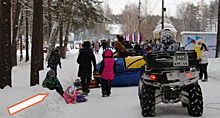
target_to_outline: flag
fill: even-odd
[[[140,43],[140,33],[138,31],[137,36],[137,41],[139,45]]]
[[[200,39],[202,38],[196,35],[196,41]]]
[[[191,43],[196,44],[196,41],[192,38],[188,37],[188,41],[187,45],[189,45]]]
[[[132,41],[133,40],[132,37],[132,33],[130,36],[130,40],[128,41]]]
[[[136,42],[136,36],[134,32],[133,35],[133,42]]]
[[[140,39],[140,43],[143,42],[143,36],[142,32],[139,32],[140,37],[139,41]]]
[[[129,41],[129,35],[126,35],[126,41]]]

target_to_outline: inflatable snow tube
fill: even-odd
[[[134,86],[138,85],[138,84],[140,77],[140,70],[141,66],[145,64],[146,63],[142,56],[133,56],[135,57],[121,58],[114,58],[114,59],[116,63],[116,71],[114,79],[112,81],[112,86]],[[99,83],[103,82],[101,77],[98,72],[97,74],[96,72],[93,76],[98,82]],[[101,63],[100,61],[97,65],[97,72],[100,70]]]

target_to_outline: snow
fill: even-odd
[[[30,76],[30,63],[19,62],[17,66],[13,68],[12,77],[13,78],[12,83],[13,89],[7,86],[3,89],[0,89],[0,118],[66,118],[129,118],[143,118],[141,114],[141,110],[139,100],[137,94],[137,86],[127,87],[112,87],[112,96],[105,98],[101,98],[101,89],[99,88],[92,89],[88,97],[88,101],[84,103],[70,104],[66,104],[65,102],[55,90],[51,91],[42,87],[41,85],[48,70],[45,62],[45,70],[40,72],[40,85],[32,87],[29,86],[30,82],[29,80]],[[219,72],[220,68],[220,58],[215,59],[209,59],[208,71],[209,75],[209,82],[199,82],[202,88],[204,101],[204,112],[202,117],[206,117],[215,118],[219,117],[220,101],[219,103],[220,93],[220,78],[219,80],[220,74]],[[79,78],[77,77],[78,69],[78,65],[76,62],[79,50],[75,49],[67,52],[67,59],[62,60],[62,69],[58,68],[58,78],[65,89],[73,83],[74,79]],[[187,118],[190,117],[187,112],[186,108],[183,108],[180,103],[174,104],[165,104],[161,103],[156,106],[156,117],[171,118],[183,117]],[[10,116],[7,110],[7,108],[13,105],[31,97],[40,93],[49,93],[49,95],[45,98],[43,102],[37,104],[29,108]],[[95,54],[98,62],[102,60],[100,51],[99,54]]]
[[[171,33],[177,33],[177,31],[173,25],[169,23],[164,23],[164,29],[169,29],[173,32]],[[162,24],[158,24],[156,28],[153,32],[154,33],[159,33],[162,29]]]
[[[199,32],[187,31],[183,31],[182,30],[181,35],[217,35],[217,32]]]

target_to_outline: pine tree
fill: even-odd
[[[36,86],[34,85],[39,84],[39,70],[41,70],[43,66],[42,63],[43,65],[43,0],[34,0],[34,5],[33,22],[33,30],[32,37],[33,35],[32,42],[31,60],[31,78],[30,85],[32,86]]]
[[[0,0],[0,87],[1,89],[8,85],[11,87],[11,68],[12,70],[11,63],[11,28],[11,0]]]

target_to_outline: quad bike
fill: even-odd
[[[162,102],[165,103],[175,103],[182,102],[182,106],[187,108],[188,114],[191,116],[201,116],[203,113],[203,98],[201,89],[198,83],[198,72],[196,68],[196,51],[189,51],[183,50],[181,51],[157,51],[148,53],[143,57],[147,63],[141,67],[140,78],[139,82],[138,93],[140,101],[140,105],[142,110],[142,115],[145,117],[151,117],[155,116],[155,105]]]

